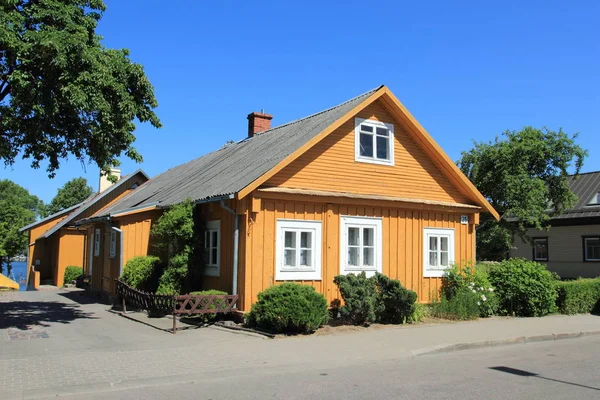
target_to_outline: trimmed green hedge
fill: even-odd
[[[278,333],[311,333],[327,322],[329,316],[327,302],[323,295],[315,291],[314,287],[289,282],[271,287],[258,294],[258,300],[252,307],[250,312],[246,314],[246,325]]]
[[[558,294],[557,307],[562,314],[598,313],[600,313],[600,277],[593,279],[582,279],[571,281],[564,281],[558,282],[557,287]]]
[[[75,280],[80,277],[83,273],[83,269],[81,267],[75,266],[67,266],[65,270],[64,277],[64,283],[62,284],[70,284]]]
[[[158,284],[158,280],[157,277],[162,270],[159,258],[154,256],[137,256],[129,260],[126,264],[120,280],[128,285],[140,290],[151,292],[155,291]]]

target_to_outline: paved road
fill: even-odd
[[[451,353],[375,363],[371,362],[333,369],[321,368],[317,365],[301,369],[260,366],[251,369],[243,368],[222,375],[212,374],[195,377],[186,383],[170,384],[166,381],[140,386],[133,384],[127,389],[95,393],[90,392],[64,397],[71,400],[88,399],[104,400],[137,398],[150,399],[258,399],[444,399],[453,400],[484,399],[488,400],[503,399],[547,400],[552,399],[600,399],[600,338],[597,336],[564,341]]]

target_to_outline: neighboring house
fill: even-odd
[[[313,286],[330,301],[340,297],[333,280],[337,274],[365,272],[370,275],[380,271],[417,292],[420,300],[425,301],[440,288],[442,275],[452,264],[475,259],[475,229],[481,212],[497,213],[430,136],[386,87],[381,86],[335,107],[275,128],[270,128],[271,115],[255,112],[248,116],[248,138],[157,175],[132,193],[78,224],[95,238],[93,264],[93,286],[114,293],[112,281],[132,254],[139,255],[148,252],[151,226],[164,210],[189,198],[197,204],[205,220],[206,265],[203,286],[241,295],[238,309],[247,311],[260,292],[280,282],[292,281]]]
[[[113,175],[117,175],[120,180],[113,185],[104,177],[100,178],[99,191],[81,203],[24,227],[19,230],[28,234],[28,277],[31,267],[40,272],[40,279],[42,283],[48,283],[58,286],[63,286],[64,273],[67,266],[76,266],[83,267],[86,255],[87,241],[86,232],[75,226],[75,221],[89,216],[108,206],[148,180],[148,176],[140,170],[123,178],[119,178],[120,170],[113,170]]]
[[[548,269],[559,274],[562,278],[595,277],[600,276],[600,171],[595,172],[583,173],[577,177],[569,176],[569,186],[572,192],[580,199],[574,207],[553,218],[550,223],[551,227],[546,231],[541,231],[534,229],[529,229],[527,235],[533,239],[531,244],[516,237],[510,256],[530,259],[547,264]]]

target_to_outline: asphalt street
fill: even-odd
[[[168,380],[148,383],[138,386],[133,382],[111,391],[85,392],[60,398],[73,399],[213,399],[261,399],[462,399],[525,399],[529,400],[544,399],[600,399],[600,335],[578,339],[530,344],[526,346],[510,346],[376,362],[370,361],[332,369],[322,368],[316,364],[311,367],[272,367],[259,365],[226,371],[222,374],[212,373],[193,377],[186,383],[169,384]]]

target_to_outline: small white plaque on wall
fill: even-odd
[[[468,215],[461,215],[461,224],[467,224],[469,223],[469,219]]]

